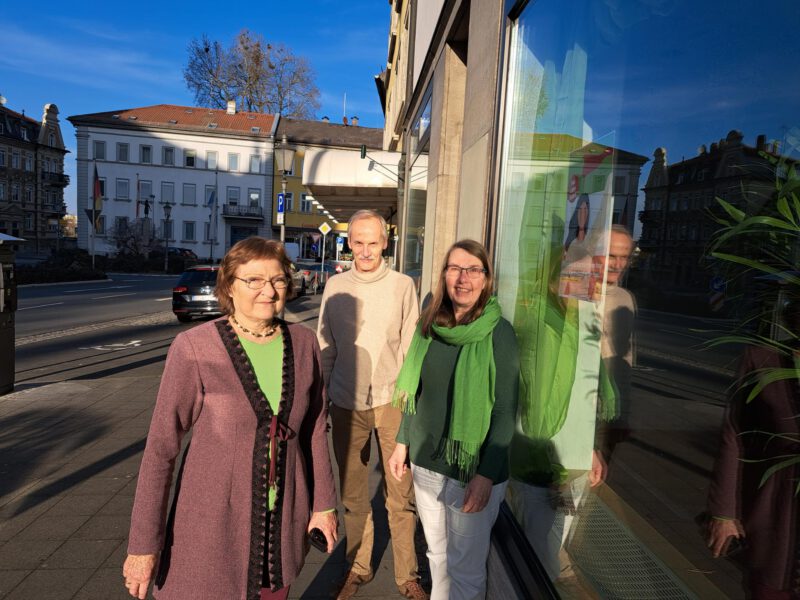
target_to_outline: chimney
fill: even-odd
[[[352,117],[351,118],[351,124],[354,126],[358,126],[359,119],[358,116],[354,116]]]
[[[348,118],[345,116],[343,116],[343,123],[346,127],[348,124]]]
[[[756,149],[759,151],[765,151],[766,149],[766,135],[762,134],[761,134],[757,136],[756,145]]]
[[[226,112],[228,115],[232,115],[236,114],[236,101],[234,100],[228,100],[227,103],[227,108]]]
[[[328,116],[323,116],[321,120],[321,121],[325,123],[329,123],[330,120]]]

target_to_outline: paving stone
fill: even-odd
[[[115,497],[111,493],[104,495],[67,495],[58,500],[60,501],[47,511],[47,516],[72,515],[70,516],[81,515],[90,516],[95,514],[105,505]]]
[[[92,575],[94,571],[90,569],[64,569],[44,570],[40,569],[32,572],[6,596],[6,600],[33,600],[37,599],[58,600],[70,600]]]
[[[101,566],[118,545],[117,540],[82,540],[72,539],[65,542],[42,563],[41,568],[46,569],[95,569]]]
[[[97,570],[81,589],[77,593],[72,600],[131,600],[131,597],[126,590],[120,569],[104,569]]]
[[[91,517],[82,527],[76,531],[72,537],[73,539],[110,540],[120,540],[126,538],[129,532],[130,520],[129,516],[116,515],[106,516],[98,516]]]
[[[14,539],[19,540],[66,540],[88,520],[88,516],[49,516],[45,515],[38,518],[26,528],[21,531]]]
[[[128,484],[134,475],[128,476],[105,477],[97,475],[93,476],[77,485],[71,491],[72,494],[79,495],[105,494],[118,492]]]
[[[102,515],[109,516],[113,515],[130,517],[133,506],[133,496],[118,494],[114,496],[98,510],[97,514]]]
[[[5,569],[37,569],[63,542],[60,540],[13,540],[3,544],[0,548],[0,568]]]
[[[115,569],[120,573],[124,562],[127,557],[128,538],[119,543],[103,564],[101,568],[110,568]]]
[[[0,572],[0,599],[6,598],[9,593],[32,571],[26,570],[8,570],[2,569]]]

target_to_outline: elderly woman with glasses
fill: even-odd
[[[326,540],[329,554],[337,538],[335,489],[326,434],[327,412],[318,346],[314,332],[298,324],[289,325],[279,317],[292,290],[291,264],[280,243],[255,237],[238,242],[223,258],[217,277],[216,294],[226,316],[178,334],[169,351],[140,469],[123,576],[130,595],[144,600],[151,580],[155,583],[154,596],[160,600],[204,599],[259,600],[285,598],[303,563],[308,549],[307,534],[317,527]],[[191,431],[191,439],[183,451],[170,508],[168,502],[175,467],[185,435]]]
[[[405,412],[397,438],[397,446],[388,463],[394,476],[400,478],[410,462],[418,513],[424,529],[432,582],[431,600],[463,600],[486,597],[486,569],[491,529],[496,519],[509,477],[508,450],[514,428],[518,395],[519,359],[515,334],[509,322],[502,318],[493,290],[493,272],[486,250],[474,240],[460,240],[449,249],[432,300],[424,310],[396,384],[394,401]]]

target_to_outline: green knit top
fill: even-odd
[[[416,414],[404,414],[396,440],[409,446],[409,455],[412,463],[454,479],[458,479],[457,469],[447,464],[442,457],[436,457],[440,441],[446,437],[449,426],[454,374],[460,347],[447,344],[434,336],[423,363],[416,402]],[[508,450],[513,433],[516,417],[519,383],[519,355],[516,337],[510,322],[501,318],[493,333],[493,349],[496,368],[495,403],[492,411],[490,427],[481,449],[477,473],[490,479],[495,485],[507,480],[509,475]]]

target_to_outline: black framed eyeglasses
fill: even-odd
[[[287,278],[283,277],[276,277],[269,279],[259,277],[243,278],[234,276],[234,278],[243,282],[244,282],[248,289],[255,290],[262,290],[268,282],[275,290],[279,290],[287,288],[288,284]]]
[[[457,265],[449,264],[445,268],[445,276],[456,278],[460,276],[461,272],[465,272],[470,279],[478,279],[481,275],[486,274],[487,270],[481,267],[476,266],[462,267]]]

